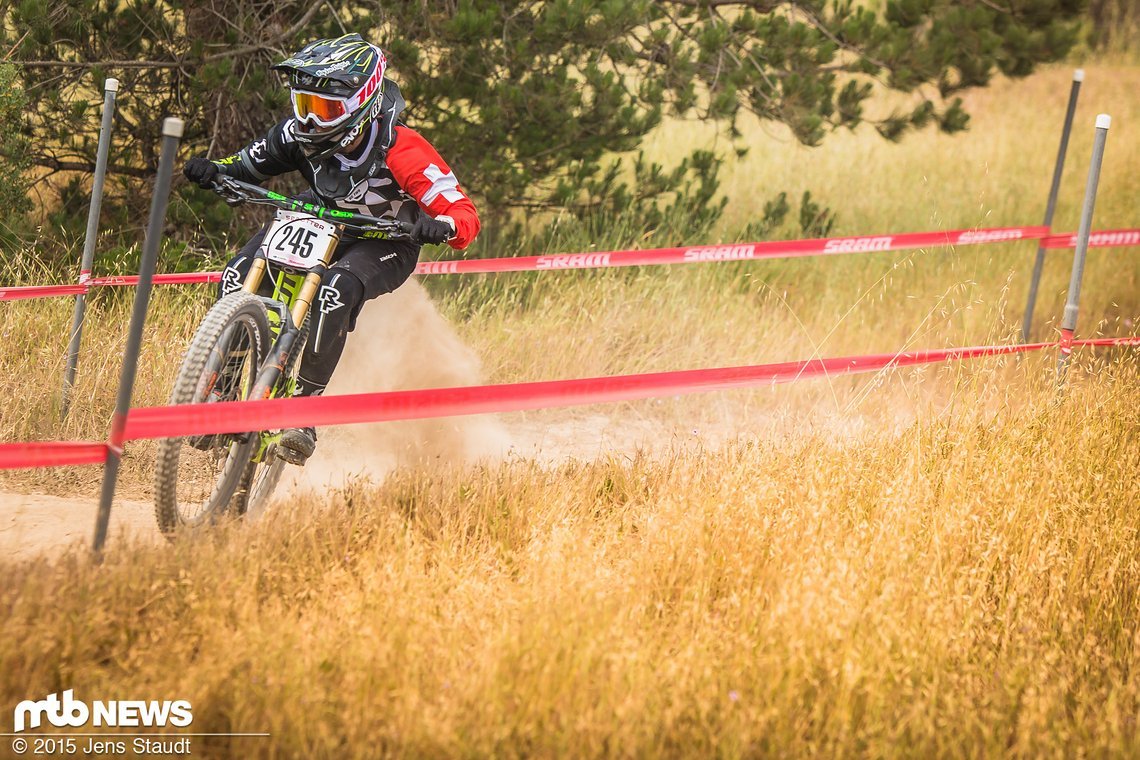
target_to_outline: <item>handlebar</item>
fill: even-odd
[[[225,175],[218,175],[213,182],[213,190],[234,205],[247,202],[274,206],[286,210],[305,213],[342,225],[366,231],[375,231],[386,233],[390,239],[411,239],[412,225],[396,219],[376,217],[358,213],[330,208],[282,195],[253,184],[247,183]]]

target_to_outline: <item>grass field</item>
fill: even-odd
[[[1140,581],[1135,474],[1140,455],[1137,373],[1131,363],[1101,367],[1057,405],[1037,366],[1018,375],[1031,398],[995,413],[980,411],[975,390],[961,390],[955,415],[928,417],[896,433],[871,432],[849,441],[818,432],[659,458],[617,457],[544,469],[523,460],[474,468],[404,470],[378,488],[347,488],[319,504],[299,504],[267,521],[169,548],[117,547],[100,567],[75,557],[3,567],[0,693],[6,703],[71,687],[87,698],[181,698],[193,703],[196,732],[270,732],[271,739],[195,740],[201,756],[497,756],[813,756],[1135,755],[1138,696],[1137,585]]]
[[[447,463],[430,446],[380,483],[360,482],[282,506],[265,521],[174,545],[116,545],[99,567],[78,553],[0,567],[0,690],[4,705],[71,687],[85,699],[190,699],[198,732],[268,731],[269,739],[201,740],[202,756],[578,756],[585,755],[1134,756],[1137,752],[1140,530],[1140,374],[1134,352],[1085,353],[1065,394],[1054,389],[1051,354],[761,390],[508,416],[504,423],[575,429],[587,415],[608,414],[622,424],[667,423],[696,435],[585,460],[509,458],[476,464]],[[404,366],[447,363],[434,349],[455,337],[483,366],[463,358],[465,376],[501,382],[715,366],[1014,340],[1035,246],[1025,243],[744,264],[470,278],[461,286],[426,283],[451,333],[429,333],[418,310],[390,370],[400,379],[364,378],[362,384],[433,384]],[[750,156],[725,170],[728,212],[716,235],[731,240],[775,192],[807,190],[838,213],[837,235],[1040,224],[1071,72],[1066,66],[970,95],[973,130],[956,138],[923,133],[892,146],[863,131],[805,150],[771,127],[752,127]],[[112,407],[129,294],[103,294],[93,305],[73,415],[62,425],[55,409],[70,302],[4,303],[0,309],[0,389],[0,440],[100,438]],[[1098,228],[1140,226],[1140,67],[1089,64],[1055,228],[1075,229],[1096,112],[1114,116],[1095,220]],[[1134,335],[1140,315],[1140,260],[1135,249],[1090,251],[1078,335]],[[201,291],[168,289],[156,293],[135,403],[162,404],[182,347],[209,300]],[[4,474],[4,488],[90,495],[99,481],[90,469]],[[1039,304],[1038,337],[1054,336],[1072,256],[1052,253]],[[658,158],[676,156],[714,137],[699,125],[669,125],[648,146]],[[152,449],[128,447],[123,488],[146,497]],[[552,247],[560,251],[603,249],[628,239],[591,240],[568,228]],[[646,236],[645,246],[681,242]]]

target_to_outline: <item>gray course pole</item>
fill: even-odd
[[[163,142],[146,235],[122,368],[119,390],[109,438],[100,500],[95,529],[93,548],[97,556],[101,554],[106,537],[122,451],[124,430],[131,399],[143,333],[143,329],[171,186],[174,159],[185,124],[178,118],[166,118],[163,124]]]
[[[1056,207],[1069,140],[1081,84],[1084,78],[1083,68],[1074,71],[1064,124],[1043,225],[1051,228]],[[1023,320],[1022,338],[1023,342],[1028,342],[1031,336],[1032,322],[1046,251],[1043,244],[1039,244],[1029,289],[1026,309]]]
[[[1068,294],[1061,327],[1060,356],[1058,362],[1059,382],[1064,383],[1078,315],[1079,300],[1084,266],[1091,230],[1097,190],[1108,130],[1110,126],[1111,120],[1109,114],[1099,114],[1096,119],[1096,133],[1078,233]]]
[[[92,191],[79,281],[82,285],[90,278],[97,237],[117,92],[119,87],[118,79],[108,78],[105,82],[105,96]],[[85,294],[78,294],[76,298],[68,348],[65,376],[62,390],[61,413],[65,419],[68,413],[71,393],[75,379],[85,311]]]

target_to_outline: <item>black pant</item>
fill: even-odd
[[[347,333],[353,330],[364,302],[396,289],[408,279],[417,264],[420,245],[410,242],[343,237],[334,254],[332,262],[324,277],[309,316],[310,334],[301,358],[297,395],[320,395],[328,383],[344,349]],[[268,225],[251,238],[225,268],[219,288],[219,298],[240,288],[268,229]],[[259,293],[272,295],[272,277],[268,275],[263,279]]]

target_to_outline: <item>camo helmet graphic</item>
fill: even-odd
[[[325,157],[348,146],[379,116],[384,78],[387,62],[381,50],[354,33],[334,39],[320,39],[308,44],[287,59],[270,68],[283,73],[290,90],[294,114],[293,135],[302,146],[306,154],[313,158]]]

